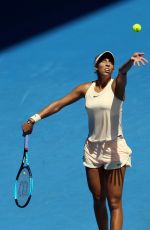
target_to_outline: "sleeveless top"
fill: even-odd
[[[88,140],[92,142],[100,141],[106,141],[113,140],[118,136],[123,135],[122,130],[122,109],[123,101],[122,101],[115,96],[111,86],[113,81],[113,79],[111,79],[107,84],[104,89],[100,92],[99,93],[94,90],[96,83],[94,81],[88,89],[85,95],[85,106],[87,111],[89,128]]]

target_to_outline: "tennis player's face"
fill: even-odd
[[[112,73],[114,69],[114,65],[110,59],[108,58],[106,58],[102,60],[98,65],[97,69],[98,73],[102,76],[111,76]]]

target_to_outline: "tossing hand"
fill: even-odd
[[[143,57],[144,55],[144,53],[142,52],[136,52],[136,54],[135,52],[131,58],[132,62],[133,61],[135,67],[136,63],[139,67],[141,64],[144,65],[149,62],[148,61],[148,60]]]

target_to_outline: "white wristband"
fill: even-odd
[[[41,120],[41,116],[38,114],[36,114],[30,117],[33,121],[34,120],[35,123],[40,120]]]

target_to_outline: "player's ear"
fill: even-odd
[[[98,69],[97,67],[94,67],[94,72],[97,73]]]

